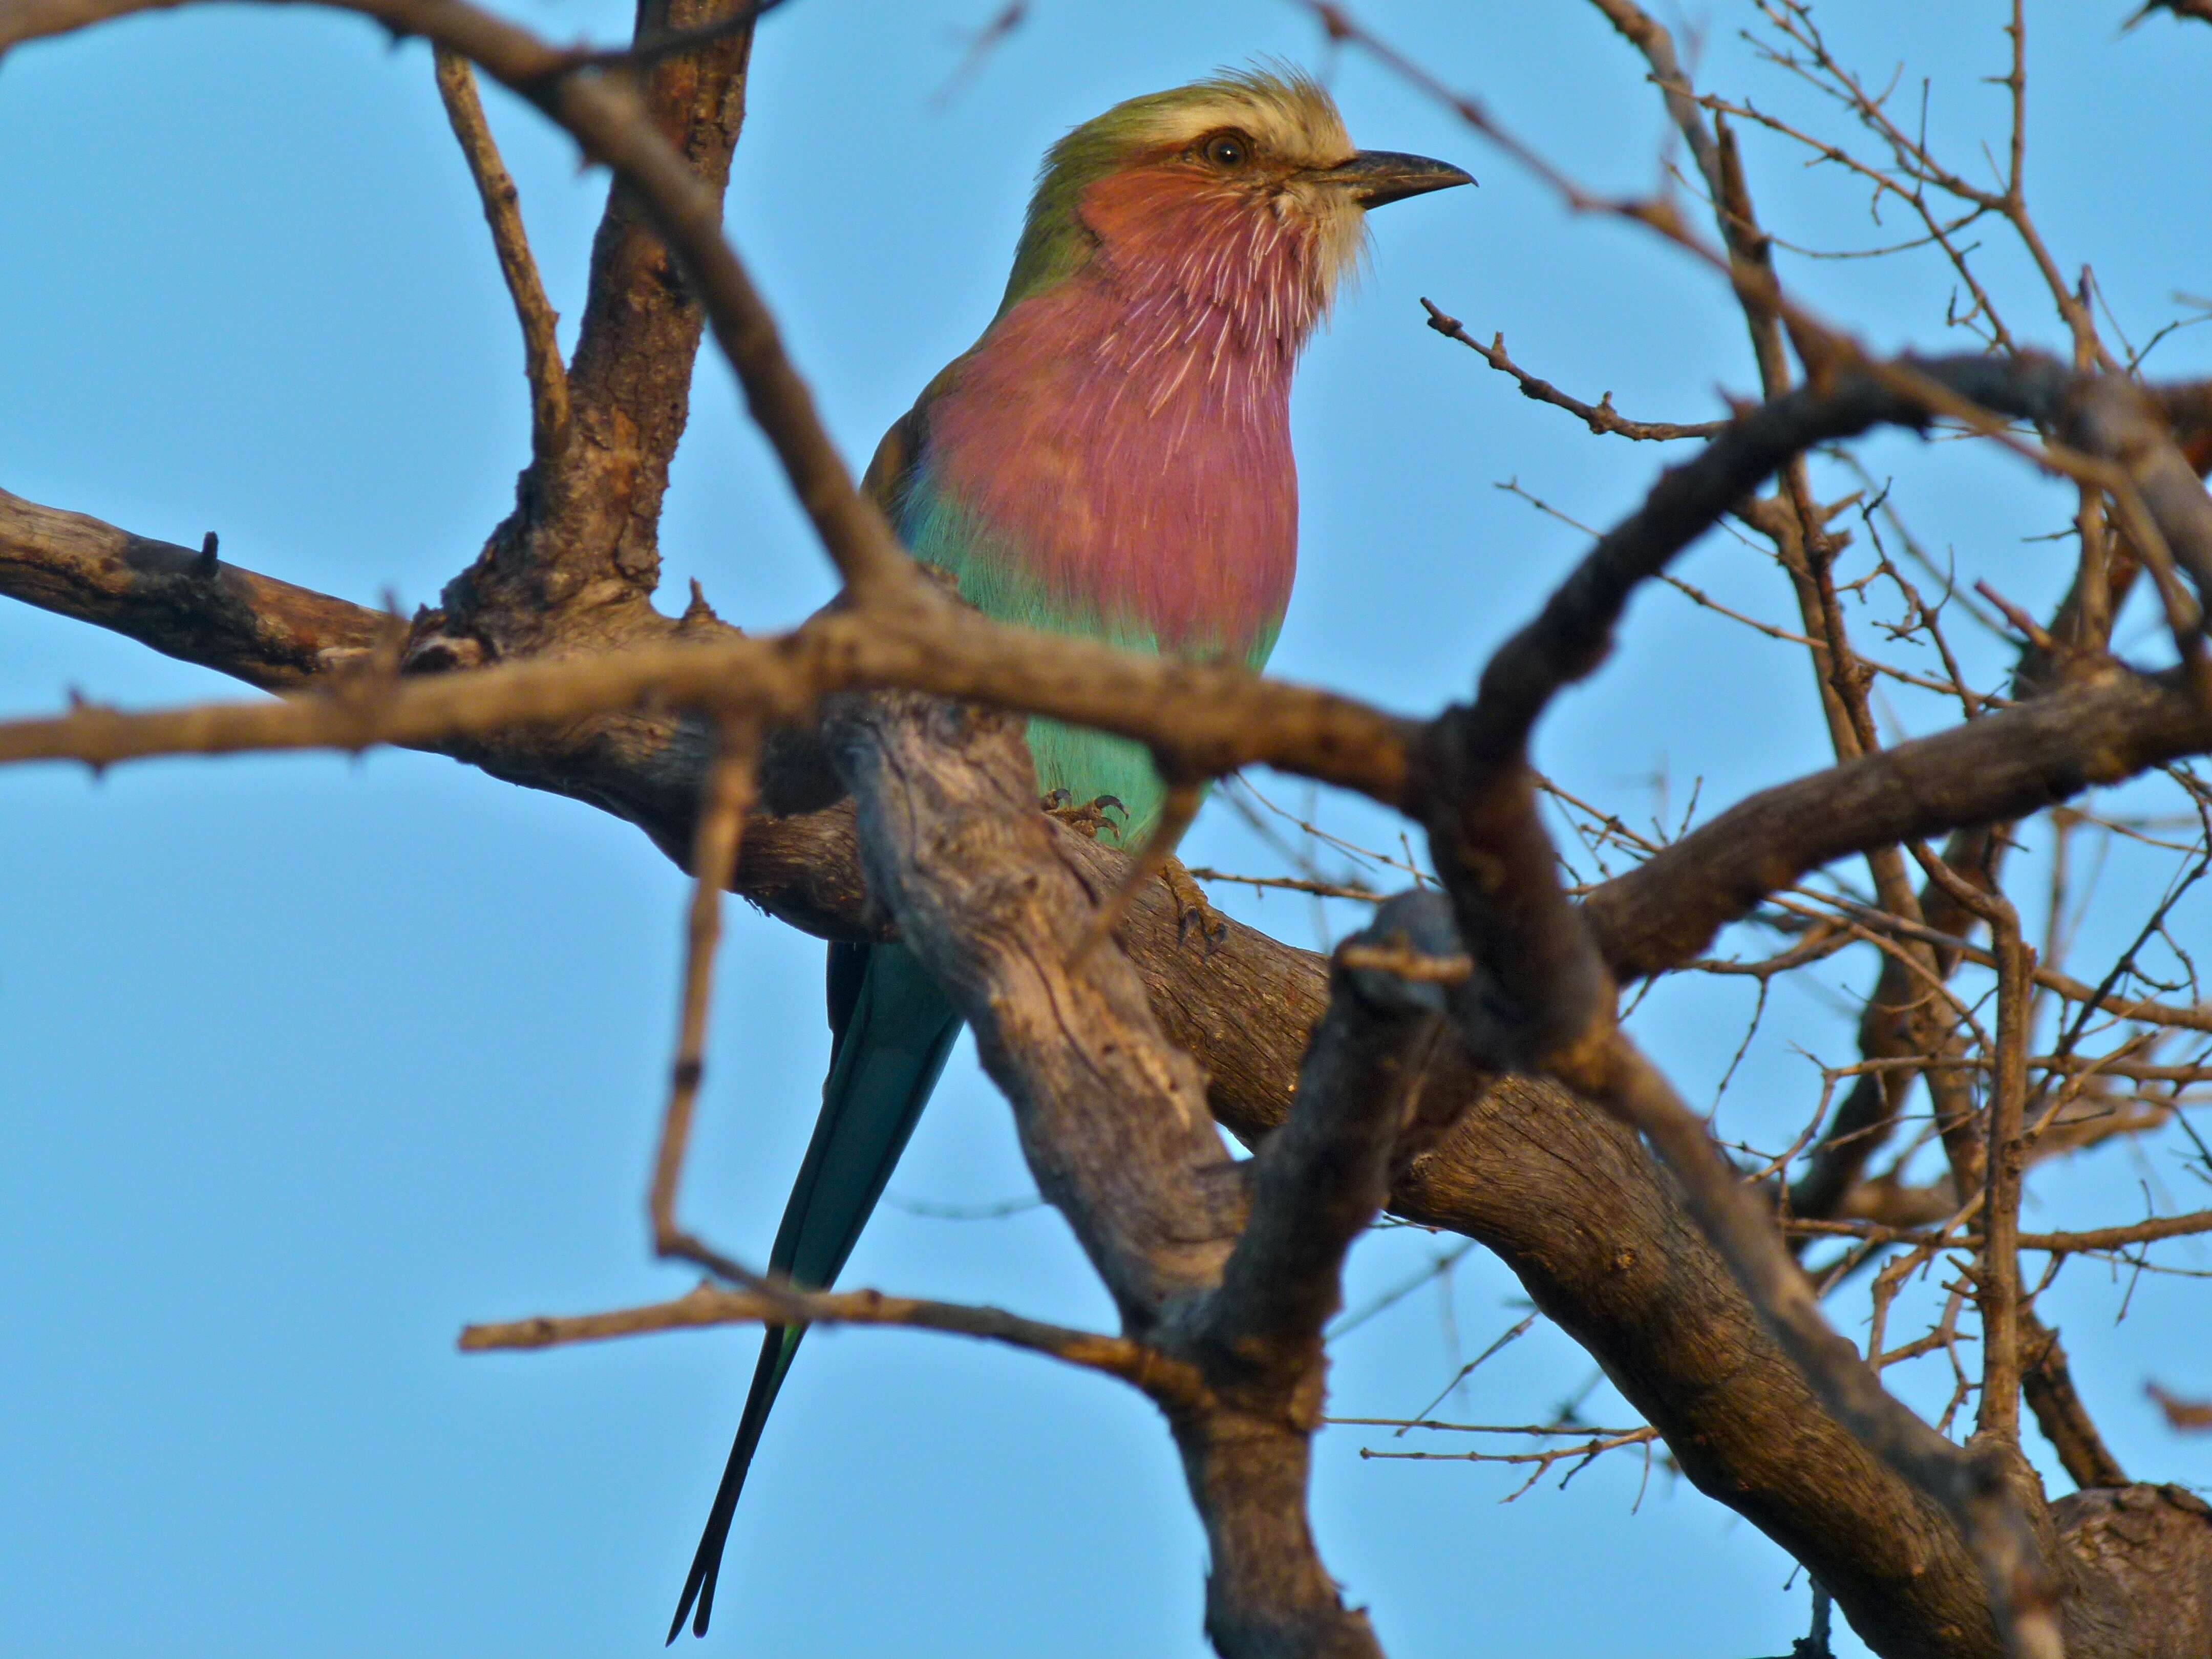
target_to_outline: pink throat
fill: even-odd
[[[1152,635],[1164,651],[1243,658],[1269,641],[1287,603],[1296,561],[1297,495],[1287,402],[1296,360],[1325,305],[1312,229],[1249,198],[1150,171],[1115,176],[1091,187],[1082,212],[1101,246],[1083,270],[1003,314],[931,410],[931,479],[982,527],[1048,608],[1073,623]]]

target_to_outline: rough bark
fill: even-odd
[[[648,603],[659,579],[658,526],[671,463],[688,420],[693,366],[705,319],[634,187],[617,178],[594,240],[587,296],[568,380],[570,414],[565,443],[536,456],[518,481],[517,507],[493,534],[475,565],[448,585],[441,606],[417,627],[417,650],[465,661],[641,641],[665,635],[671,625]],[[656,127],[720,199],[742,123],[750,31],[691,52],[662,58],[644,73],[641,90]],[[731,0],[641,0],[635,18],[638,38],[710,21],[731,9]]]
[[[1954,1538],[1820,1409],[1634,1138],[1564,1091],[1518,1079],[1493,1087],[1460,1054],[1440,1052],[1425,1084],[1480,1097],[1449,1138],[1396,1176],[1393,1212],[1477,1238],[1513,1267],[1544,1311],[1582,1342],[1665,1437],[1695,1484],[1760,1526],[1826,1583],[1871,1644],[1893,1659],[1933,1650],[1914,1634],[1955,1626],[1981,1593]],[[2153,750],[2182,753],[2212,743],[2212,726],[2168,683],[2130,679],[2055,693],[2031,706],[1756,795],[1589,896],[1583,908],[1616,975],[1657,972],[1700,949],[1714,927],[1756,898],[1732,847],[1772,848],[1776,867],[1802,867],[1853,849],[1838,841],[1949,827],[1942,817],[2006,817],[2081,785],[2093,755],[2122,768]],[[0,585],[10,592],[273,689],[361,659],[386,622],[378,613],[224,568],[225,591],[298,596],[210,627],[181,573],[195,554],[0,496]],[[1178,908],[1162,884],[1139,891],[1121,931],[1165,1036],[1204,1067],[1209,1108],[1232,1133],[1255,1143],[1281,1122],[1296,1092],[1300,1056],[1328,1000],[1326,962],[1234,922],[1211,953],[1182,934]],[[572,796],[639,823],[672,859],[687,860],[708,748],[703,727],[662,714],[595,722],[550,736],[520,732],[468,756],[496,775]],[[826,805],[817,746],[791,738],[763,767],[764,814],[749,823],[733,890],[823,938],[884,938],[889,924],[868,910],[850,801]],[[1094,892],[1118,882],[1126,859],[1047,820],[1042,827]],[[2034,735],[2016,769],[1996,765],[2009,742],[1958,760],[1964,741],[2018,716]]]
[[[1012,767],[946,771],[925,751],[1007,737],[988,716],[910,708],[898,719],[847,712],[834,748],[860,790],[866,834],[829,793],[803,737],[765,769],[769,817],[749,827],[735,888],[798,925],[833,938],[881,936],[872,891],[963,996],[1049,1194],[1067,1211],[1133,1327],[1206,1359],[1219,1399],[1172,1418],[1216,1555],[1208,1625],[1227,1651],[1370,1651],[1363,1620],[1342,1609],[1304,1529],[1304,1443],[1318,1384],[1307,1355],[1333,1246],[1303,1264],[1291,1307],[1261,1318],[1260,1273],[1228,1295],[1241,1238],[1264,1267],[1291,1254],[1261,1222],[1327,1198],[1354,1215],[1382,1159],[1376,1121],[1317,1116],[1249,1187],[1212,1142],[1194,1102],[1255,1143],[1300,1110],[1358,1096],[1316,1081],[1366,1026],[1314,1048],[1303,1091],[1298,1065],[1332,1000],[1327,964],[1242,927],[1206,955],[1156,883],[1139,894],[1122,931],[1135,971],[1112,953],[1079,976],[1050,948],[1122,872],[1122,860],[1030,812]],[[1492,1079],[1446,1038],[1418,1077],[1425,1121],[1449,1121],[1432,1097],[1464,1101],[1456,1127],[1395,1170],[1393,1207],[1490,1244],[1663,1432],[1692,1479],[1802,1559],[1885,1656],[1994,1652],[1987,1594],[1950,1524],[1822,1409],[1667,1180],[1628,1131],[1558,1086]],[[569,441],[524,473],[515,513],[409,641],[405,666],[417,672],[724,635],[703,608],[672,620],[651,611],[659,502],[684,419],[701,313],[625,186],[617,191],[596,248]],[[1576,913],[1619,979],[1664,971],[1777,886],[1846,852],[2019,814],[2212,742],[2212,718],[2179,681],[2118,675],[1754,798],[1595,895]],[[395,629],[383,617],[87,520],[0,496],[0,591],[277,690],[374,674]],[[2136,1486],[2079,1495],[2052,1506],[2069,1650],[2079,1658],[2212,1649],[2212,1520],[2172,1489]],[[678,861],[687,857],[708,748],[699,726],[647,710],[453,739],[439,746],[501,777],[570,795],[638,823]],[[1811,439],[1920,414],[1894,387],[1799,394],[1674,476],[1561,596],[1569,613],[1608,606]],[[2185,568],[2212,572],[2207,510],[2128,392],[2065,408],[2066,379],[1968,365],[1960,374],[1990,406],[2059,418],[2131,469]],[[662,58],[645,79],[656,124],[717,198],[742,109],[745,36],[686,58]],[[46,0],[18,14],[17,39],[141,8],[127,0]],[[833,548],[881,532],[852,518],[829,481],[806,501]],[[715,4],[642,8],[641,27],[708,20]],[[1044,986],[1086,999],[1072,1025],[1037,1005]],[[411,25],[459,9],[395,3],[365,9]],[[1260,1321],[1265,1340],[1226,1340],[1231,1310]],[[1388,1074],[1395,1061],[1377,1053],[1352,1066],[1363,1078]],[[1370,766],[1375,793],[1419,781]],[[1338,1136],[1359,1155],[1297,1159]],[[1310,1176],[1327,1166],[1349,1182],[1322,1193]],[[749,346],[716,311],[733,359]],[[1534,655],[1566,669],[1538,627]],[[1271,1168],[1286,1196],[1263,1203]]]
[[[2128,1656],[2128,1659],[2198,1659],[2212,1649],[2212,1507],[2183,1487],[2141,1484],[2079,1492],[2052,1504],[2052,1519],[2066,1545],[2064,1560],[2072,1577],[2065,1605],[2068,1652],[2076,1659],[2094,1656]]]
[[[1337,1306],[1342,1257],[1382,1205],[1403,1103],[1419,1058],[1441,1016],[1441,998],[1382,975],[1346,972],[1313,1042],[1290,1121],[1249,1164],[1229,1159],[1205,1109],[1205,1076],[1157,1020],[1142,978],[1121,951],[1079,948],[1104,887],[1080,840],[1040,815],[1021,722],[904,693],[842,702],[825,726],[833,754],[856,794],[860,845],[872,891],[969,1019],[985,1067],[1009,1099],[1030,1167],[1114,1295],[1128,1334],[1197,1368],[1206,1388],[1163,1401],[1209,1541],[1206,1631],[1229,1659],[1372,1659],[1381,1652],[1364,1613],[1345,1607],[1316,1549],[1306,1513],[1311,1435],[1320,1425],[1326,1362],[1321,1328]]]

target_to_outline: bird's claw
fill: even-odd
[[[1041,799],[1042,811],[1095,842],[1102,829],[1114,827],[1109,811],[1119,811],[1125,824],[1128,812],[1125,804],[1113,795],[1101,795],[1086,804],[1076,805],[1069,790],[1059,787]]]
[[[1161,879],[1168,887],[1176,903],[1178,945],[1186,944],[1194,930],[1201,941],[1202,954],[1208,956],[1227,939],[1228,921],[1212,907],[1200,887],[1179,860],[1170,856],[1161,872]]]

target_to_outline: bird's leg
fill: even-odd
[[[1183,943],[1196,931],[1207,954],[1225,940],[1228,931],[1228,921],[1212,907],[1200,887],[1179,859],[1170,855],[1163,866],[1159,876],[1175,898],[1177,908],[1178,943]]]
[[[1041,799],[1041,810],[1095,842],[1101,830],[1113,825],[1108,811],[1119,811],[1126,821],[1127,807],[1116,797],[1103,794],[1087,804],[1076,805],[1070,791],[1063,787],[1054,790]]]

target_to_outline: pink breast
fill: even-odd
[[[1271,222],[1248,228],[1249,210],[1230,217],[1221,203],[1100,199],[1101,185],[1086,199],[1086,214],[1135,216],[1145,234],[1116,236],[1082,273],[1006,313],[930,410],[929,461],[933,479],[992,531],[1053,607],[1077,618],[1150,630],[1166,651],[1241,655],[1274,629],[1287,604],[1297,560],[1297,491],[1287,409],[1291,370],[1311,319],[1285,240]]]

